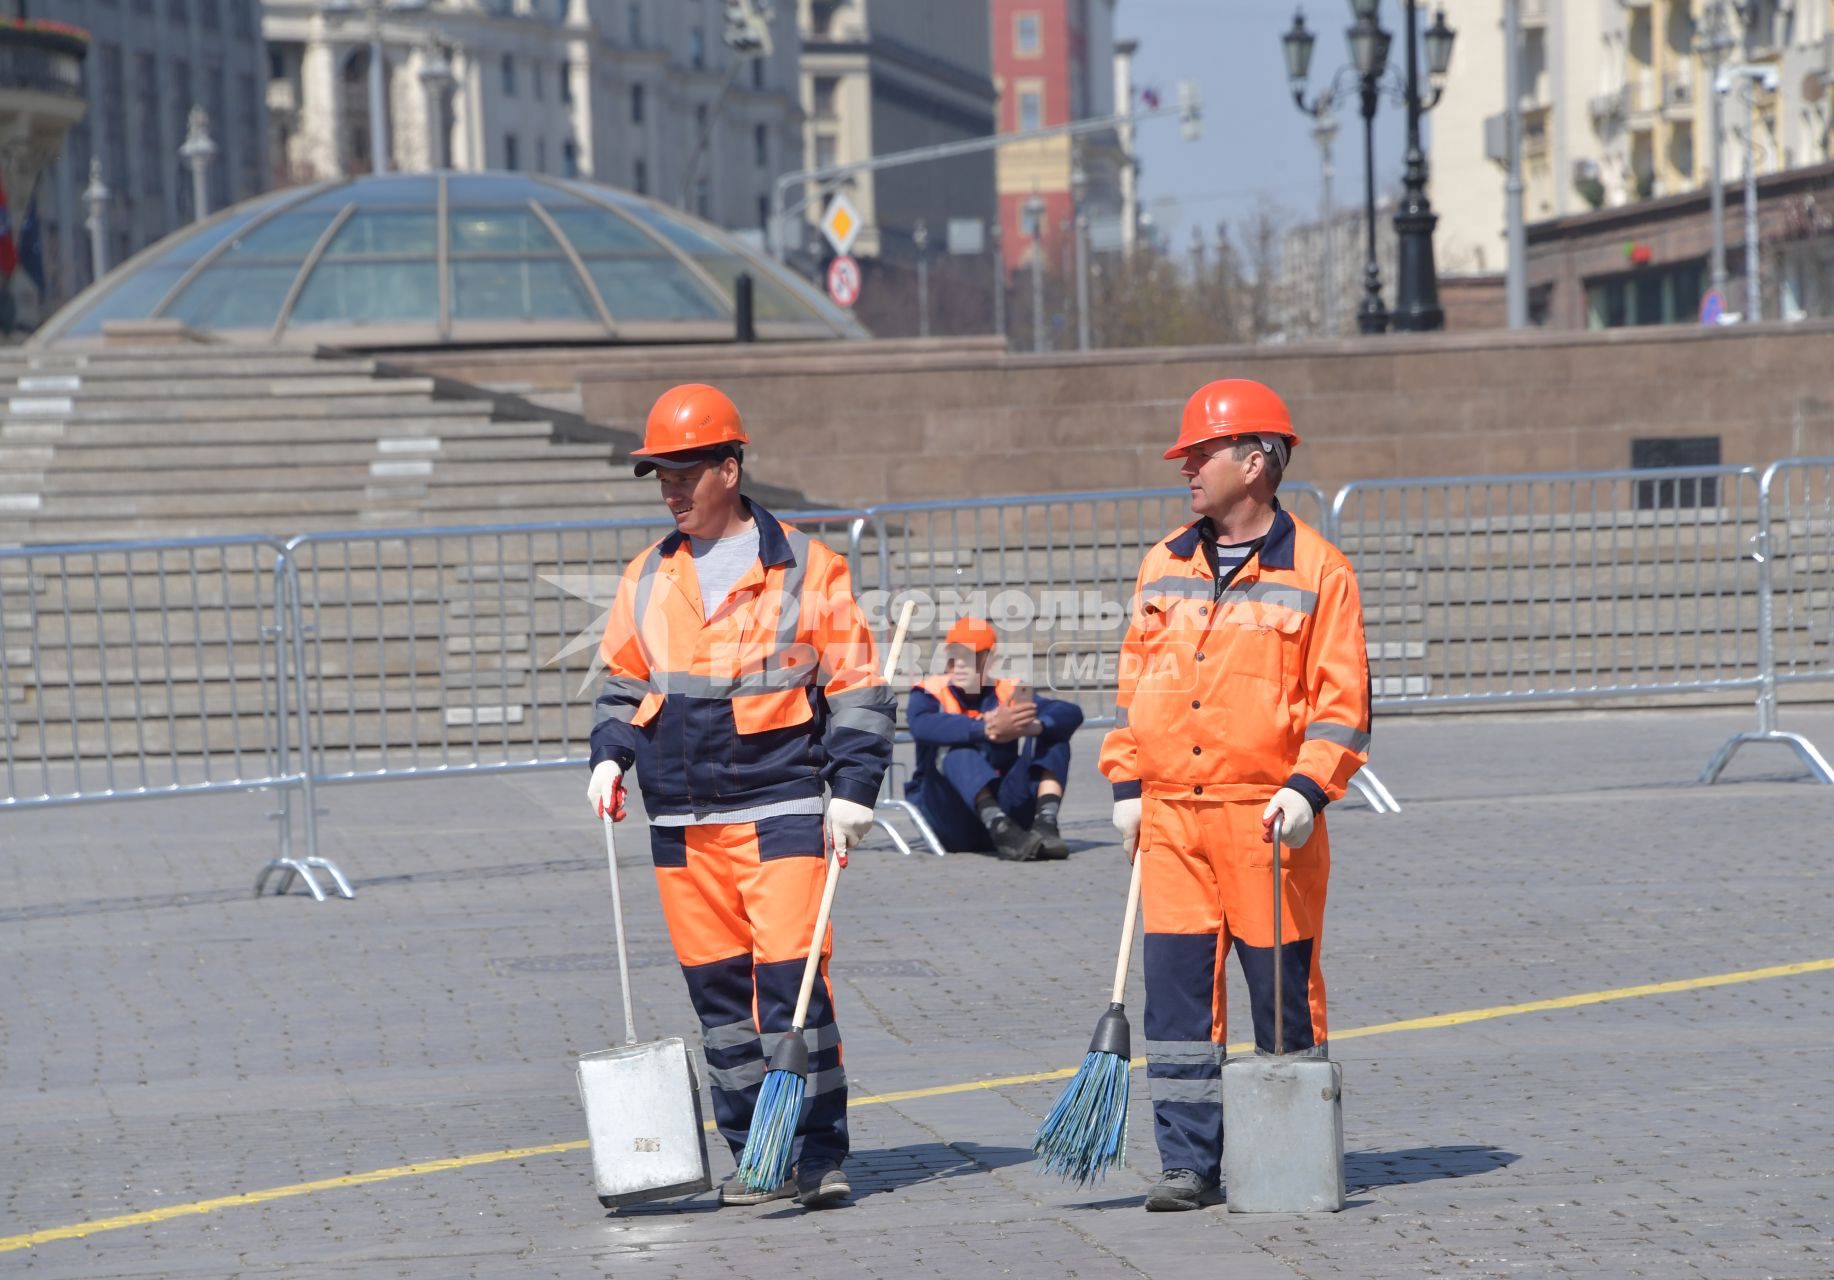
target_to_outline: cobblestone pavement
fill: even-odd
[[[715,1209],[712,1196],[607,1214],[596,1205],[580,1148],[274,1198],[0,1253],[0,1273],[30,1277],[1033,1276],[1403,1277],[1638,1276],[1821,1279],[1834,1275],[1834,1112],[1827,1100],[1834,1035],[1834,973],[1825,971],[1411,1031],[1341,1039],[1351,1206],[1338,1216],[1145,1215],[1138,1206],[1156,1167],[1144,1083],[1136,1072],[1130,1163],[1089,1195],[1036,1175],[1027,1147],[1059,1081],[930,1094],[855,1108],[855,1205],[838,1211]],[[584,773],[360,787],[325,794],[324,848],[359,882],[356,902],[248,896],[269,841],[259,795],[0,816],[0,1237],[396,1166],[583,1138],[571,1060],[620,1036],[601,841],[583,803]],[[1335,1029],[1834,956],[1834,879],[1827,870],[1834,791],[1807,784],[1785,753],[1741,755],[1724,786],[1692,785],[1714,745],[1755,718],[1746,712],[1626,712],[1391,719],[1378,726],[1376,765],[1407,811],[1378,817],[1353,800],[1332,811],[1335,872],[1325,951]],[[857,855],[838,897],[837,996],[855,1094],[914,1091],[1075,1066],[1103,1006],[1126,879],[1084,734],[1066,816],[1078,850],[1066,863],[1014,866],[981,856],[899,858],[880,837]],[[621,827],[642,1026],[687,1035],[693,1020],[660,923],[640,821]],[[1785,710],[1786,723],[1834,749],[1834,712]]]

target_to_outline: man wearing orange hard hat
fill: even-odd
[[[716,1124],[737,1157],[744,1146],[769,1056],[764,1039],[789,1031],[825,881],[824,843],[835,846],[841,863],[872,826],[874,805],[891,752],[896,702],[877,670],[873,640],[855,599],[845,558],[778,519],[741,493],[745,431],[733,401],[712,386],[689,384],[670,389],[651,408],[635,472],[654,474],[677,529],[635,558],[623,573],[599,651],[608,673],[595,707],[588,798],[601,816],[623,817],[624,777],[634,766],[651,826],[651,846],[665,919],[701,1024]],[[793,1181],[770,1191],[752,1192],[736,1181],[722,1188],[721,1203],[749,1204],[792,1196],[812,1208],[847,1198],[847,1091],[827,966],[831,933],[804,1027],[810,1044],[809,1092],[797,1131],[798,1157]]]
[[[1067,701],[1035,697],[1029,687],[1009,679],[988,680],[998,638],[992,626],[981,618],[963,617],[948,632],[942,649],[944,672],[921,681],[911,692],[907,718],[916,749],[915,769],[906,785],[906,798],[919,807],[941,840],[952,850],[993,850],[1013,862],[1066,858],[1070,852],[1059,831],[1058,818],[1070,757],[1070,739],[1084,718],[1080,707]]]
[[[1284,1051],[1326,1054],[1326,1001],[1319,956],[1330,854],[1323,808],[1342,794],[1367,757],[1370,738],[1369,674],[1358,583],[1346,558],[1320,534],[1282,509],[1275,494],[1298,438],[1282,399],[1259,382],[1227,378],[1202,387],[1185,405],[1179,437],[1164,457],[1178,461],[1197,518],[1150,548],[1141,567],[1121,664],[1116,727],[1105,738],[1099,765],[1114,787],[1114,820],[1127,854],[1142,861],[1148,1069],[1163,1174],[1146,1199],[1148,1210],[1194,1209],[1217,1200],[1224,1137],[1221,1080],[1225,1019],[1223,958],[1233,945],[1248,988],[1256,1045],[1273,1052],[1272,827],[1278,822],[1284,848],[1282,894]]]

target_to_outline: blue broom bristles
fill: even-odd
[[[1125,1166],[1130,1072],[1129,1059],[1113,1053],[1090,1051],[1038,1131],[1033,1147],[1045,1170],[1083,1186],[1101,1177],[1110,1166]]]
[[[764,1078],[737,1170],[740,1181],[753,1190],[774,1190],[789,1179],[793,1152],[793,1142],[799,1122],[806,1084],[804,1076],[794,1071],[772,1070]]]

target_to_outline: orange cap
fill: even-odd
[[[945,638],[945,643],[963,645],[977,653],[993,649],[997,641],[997,636],[992,626],[982,619],[964,616],[951,627]]]
[[[1286,406],[1279,396],[1263,384],[1249,379],[1222,379],[1207,384],[1190,397],[1183,411],[1179,435],[1175,443],[1163,456],[1167,459],[1179,458],[1193,447],[1210,440],[1246,435],[1269,435],[1286,437],[1289,448],[1300,443]]]
[[[669,389],[655,403],[646,419],[644,446],[633,451],[633,457],[648,457],[704,450],[723,444],[749,444],[736,406],[723,392],[704,384],[683,384]]]

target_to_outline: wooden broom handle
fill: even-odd
[[[1132,861],[1132,867],[1125,919],[1120,944],[1111,1000],[1115,1004],[1122,1004],[1136,929],[1136,918],[1141,890],[1142,874],[1142,850],[1136,845],[1135,856]]]
[[[803,1027],[815,980],[820,964],[822,942],[825,936],[837,887],[840,868],[836,849],[826,847],[827,866],[824,887],[792,1022],[793,1030],[800,1031]],[[907,599],[897,622],[885,664],[884,679],[889,681],[896,668],[914,606],[914,600]],[[824,819],[823,828],[824,845],[828,845],[827,825]]]

